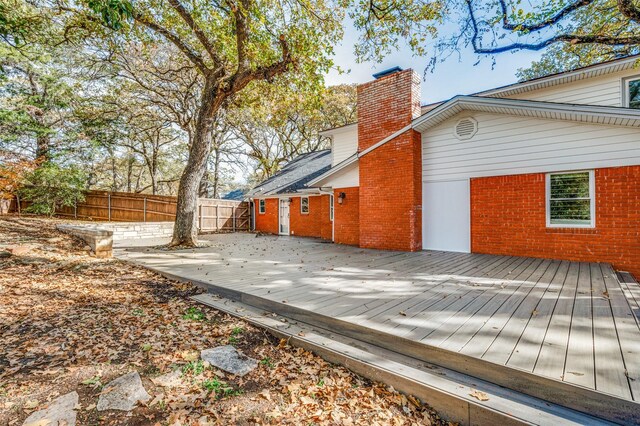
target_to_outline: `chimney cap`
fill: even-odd
[[[374,79],[378,79],[387,75],[389,75],[403,70],[398,66],[396,66],[391,68],[381,71],[377,73],[373,74]]]

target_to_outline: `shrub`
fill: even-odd
[[[71,207],[77,202],[84,202],[84,188],[87,180],[84,172],[76,167],[61,167],[48,161],[25,176],[25,185],[19,191],[22,198],[26,201],[30,202],[30,206],[25,210],[33,213],[53,216],[60,207]]]

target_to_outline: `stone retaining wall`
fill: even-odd
[[[97,228],[112,231],[113,235],[114,241],[118,241],[136,239],[172,237],[174,222],[127,222],[113,222],[111,223],[88,224]]]
[[[113,236],[113,232],[109,230],[101,229],[94,227],[82,225],[75,225],[62,224],[57,225],[57,229],[63,232],[80,238],[86,242],[97,257],[112,257]]]

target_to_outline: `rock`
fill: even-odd
[[[27,245],[13,245],[11,246],[7,246],[6,249],[9,252],[13,255],[17,256],[21,256],[29,253],[32,249],[32,247]]]
[[[210,349],[203,350],[201,353],[201,358],[212,365],[225,371],[242,377],[257,367],[257,360],[239,353],[236,348],[230,345],[226,345]]]
[[[173,388],[182,386],[184,384],[181,378],[182,374],[180,370],[174,370],[174,371],[167,373],[156,378],[151,380],[155,385],[168,388]]]
[[[8,258],[11,257],[12,254],[8,251],[2,250],[0,252],[0,259],[4,258]]]
[[[138,372],[133,372],[122,376],[112,381],[106,385],[98,400],[97,407],[97,411],[112,410],[130,411],[134,409],[138,401],[147,402],[151,397],[144,388]]]
[[[75,426],[76,422],[76,413],[74,409],[78,403],[79,397],[78,393],[74,391],[54,399],[46,408],[33,413],[24,421],[23,426],[56,426],[60,425],[71,426]]]

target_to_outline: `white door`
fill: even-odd
[[[289,226],[290,220],[289,207],[290,203],[288,199],[279,199],[279,235],[289,235]]]
[[[423,215],[422,228],[424,249],[461,252],[470,252],[470,188],[469,179],[464,180],[441,182],[423,182]]]

